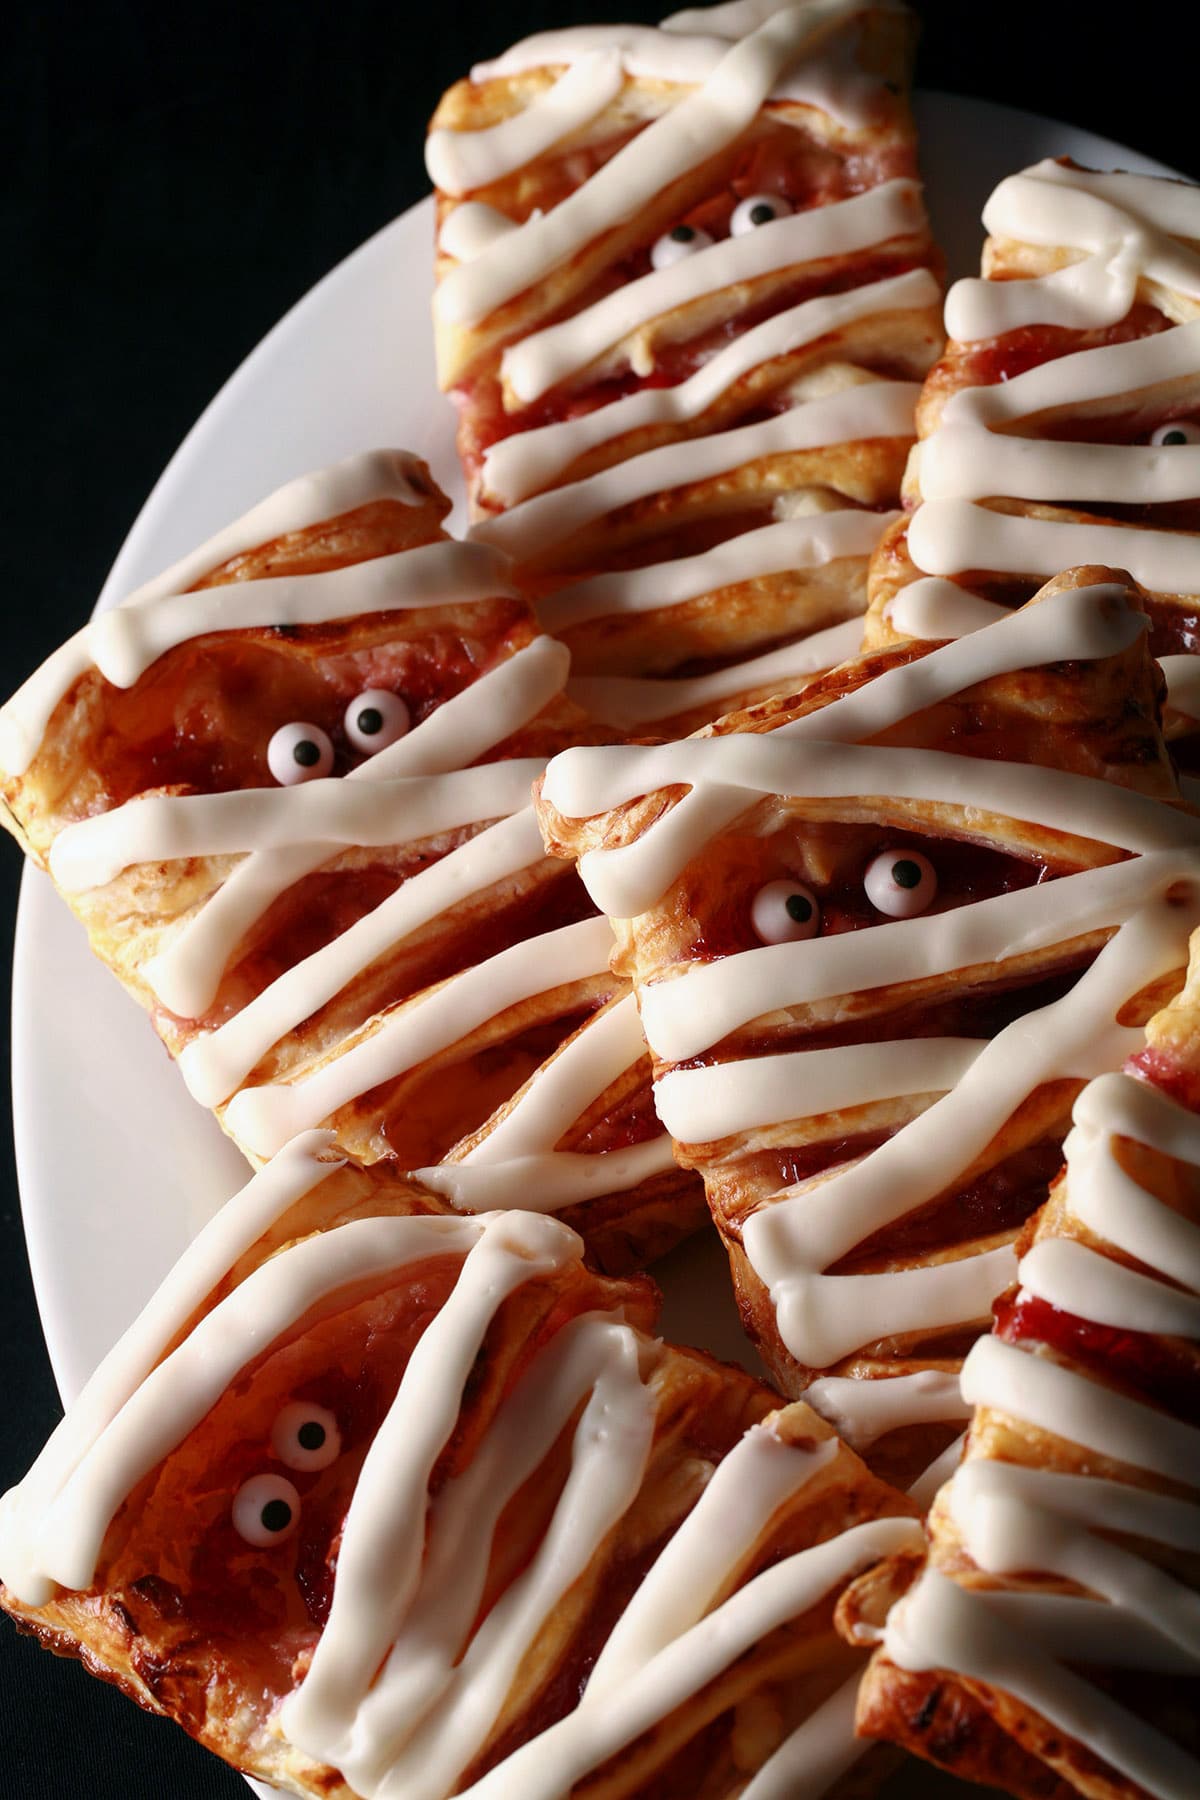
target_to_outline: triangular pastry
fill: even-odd
[[[907,89],[914,19],[900,6],[807,3],[705,8],[672,16],[659,27],[595,26],[540,33],[477,68],[448,92],[434,117],[426,158],[438,191],[438,286],[434,307],[440,378],[459,408],[458,442],[480,538],[508,549],[546,627],[571,647],[580,700],[597,716],[620,726],[676,731],[829,666],[856,648],[868,556],[897,499],[919,380],[940,348],[938,261],[921,202]]]
[[[1182,980],[1188,932],[1200,921],[1200,824],[1182,807],[1156,719],[1159,675],[1147,652],[1139,595],[1105,570],[1083,569],[1058,578],[1028,607],[944,647],[908,645],[861,657],[795,699],[769,703],[678,744],[569,750],[550,763],[538,806],[549,846],[579,859],[583,881],[617,926],[620,966],[633,978],[655,1067],[657,1107],[685,1165],[698,1168],[729,1251],[744,1318],[785,1392],[805,1391],[878,1466],[907,1482],[965,1415],[954,1372],[1013,1274],[1013,1239],[1056,1173],[1072,1101],[1087,1077],[1118,1066],[1143,1022]]]
[[[1082,1795],[1099,1800],[1186,1800],[1200,1790],[1200,1429],[1200,1117],[1200,940],[1195,940],[1188,986],[1147,1028],[1146,1045],[1123,1069],[1093,1080],[1076,1101],[1064,1172],[1022,1243],[1016,1286],[997,1306],[993,1334],[975,1345],[963,1370],[963,1389],[974,1409],[963,1462],[932,1506],[928,1565],[912,1586],[913,1556],[865,1579],[844,1602],[843,1624],[859,1641],[883,1638],[860,1694],[861,1731],[889,1738],[961,1774],[1028,1797]]]
[[[1105,563],[1129,570],[1146,591],[1153,649],[1168,676],[1168,736],[1192,736],[1200,719],[1200,667],[1193,660],[1200,591],[1200,188],[1166,178],[1093,172],[1064,159],[1044,161],[1001,182],[984,209],[983,278],[956,283],[945,304],[949,345],[927,378],[917,413],[919,439],[904,482],[910,516],[888,529],[872,564],[867,643],[956,635],[1025,600],[1045,578],[1072,564]]]
[[[921,1540],[911,1504],[873,1477],[807,1407],[785,1409],[753,1378],[652,1338],[657,1295],[646,1278],[617,1283],[586,1271],[580,1238],[559,1222],[524,1212],[435,1216],[381,1165],[366,1171],[337,1159],[328,1134],[310,1134],[287,1148],[200,1235],[77,1400],[25,1481],[0,1502],[0,1602],[58,1653],[73,1654],[241,1768],[302,1795],[417,1800],[669,1795],[718,1800],[740,1791],[786,1741],[791,1760],[855,1763],[848,1683],[863,1659],[834,1632],[833,1607],[848,1578]]]
[[[329,1122],[361,1160],[390,1155],[409,1168],[432,1164],[504,1105],[563,1039],[624,988],[608,969],[612,938],[573,874],[543,852],[528,790],[550,752],[592,730],[563,690],[569,655],[538,628],[496,551],[450,540],[440,526],[449,505],[416,458],[380,451],[295,481],[67,642],[0,711],[3,816],[81,918],[93,947],[147,1010],[190,1087],[255,1161],[270,1156],[298,1131]],[[608,1216],[636,1208],[600,1182]],[[638,1235],[623,1215],[622,1242]]]

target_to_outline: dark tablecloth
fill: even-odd
[[[545,25],[656,15],[644,2],[522,0],[504,9],[469,0],[387,7],[374,0],[175,0],[33,0],[2,27],[3,122],[10,136],[3,232],[5,385],[4,692],[83,620],[122,539],[158,473],[206,401],[286,308],[335,262],[426,191],[421,152],[425,122],[441,91],[474,61]],[[1119,30],[1102,27],[1103,9],[1080,5],[925,0],[920,83],[1015,104],[1105,133],[1198,177],[1193,10],[1182,5],[1123,9]],[[42,1653],[0,1621],[0,1794],[7,1800],[167,1800],[244,1794],[240,1780],[169,1725],[142,1715],[118,1694]],[[0,1488],[21,1475],[59,1415],[25,1260],[10,1139],[0,1143],[0,1226],[5,1273],[0,1308],[0,1378],[12,1408],[0,1444]],[[9,940],[20,870],[16,849],[0,844],[0,943]],[[62,1129],[70,1130],[71,1095],[62,1094]]]

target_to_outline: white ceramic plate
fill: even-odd
[[[192,1102],[138,1009],[88,951],[83,934],[42,875],[27,871],[18,912],[13,993],[13,1108],[19,1181],[31,1264],[47,1345],[60,1392],[69,1401],[200,1225],[247,1178],[246,1166],[212,1119]],[[433,214],[429,199],[398,218],[333,271],[279,323],[219,393],[175,454],[131,530],[98,601],[108,607],[285,480],[370,446],[400,445],[425,456],[439,482],[460,501],[450,525],[461,525],[461,485],[454,456],[452,410],[436,391],[428,310]],[[1108,140],[1023,111],[930,92],[918,97],[918,120],[933,220],[953,276],[976,271],[981,237],[979,211],[1001,176],[1048,155],[1069,154],[1086,164],[1160,174],[1172,171]],[[667,1335],[746,1361],[749,1349],[737,1323],[720,1254],[703,1244],[684,1247],[663,1269]]]

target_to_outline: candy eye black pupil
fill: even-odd
[[[813,906],[811,901],[805,896],[799,893],[793,893],[786,898],[785,909],[792,920],[801,924],[809,922],[813,915]]]
[[[673,228],[669,234],[671,239],[676,242],[683,243],[691,242],[695,235],[694,228],[683,223]]]
[[[287,1529],[292,1517],[292,1509],[286,1501],[280,1498],[275,1498],[268,1501],[263,1505],[260,1516],[263,1529],[274,1534],[279,1533]]]
[[[751,223],[757,226],[772,222],[775,217],[775,210],[769,202],[759,202],[750,209],[749,217]]]
[[[315,1420],[307,1420],[299,1428],[297,1434],[297,1440],[301,1448],[312,1453],[322,1448],[326,1440],[326,1432],[325,1427]]]
[[[383,727],[384,722],[382,713],[378,708],[368,707],[360,711],[357,715],[356,722],[358,730],[365,736],[377,735]]]
[[[296,763],[303,767],[313,767],[319,762],[321,753],[318,745],[311,739],[301,739],[293,746],[293,757]]]
[[[1184,444],[1188,441],[1186,433],[1179,429],[1173,429],[1166,432],[1163,437],[1162,442],[1165,446],[1171,446]]]
[[[908,890],[915,889],[921,881],[921,869],[915,861],[908,859],[901,859],[894,864],[892,870],[892,877],[898,886]]]

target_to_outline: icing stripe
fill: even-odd
[[[402,451],[378,451],[359,455],[288,484],[127,597],[115,613],[146,613],[128,620],[107,614],[95,620],[53,653],[0,710],[0,764],[11,776],[24,774],[37,753],[52,712],[74,682],[95,664],[114,685],[127,686],[165,650],[207,631],[243,626],[316,622],[353,613],[415,605],[400,568],[409,556],[418,556],[424,581],[435,596],[474,599],[513,592],[498,561],[481,559],[467,545],[436,544],[389,559],[381,573],[372,561],[332,575],[239,583],[184,596],[184,591],[232,558],[276,538],[384,499],[415,506],[429,498],[422,464]]]
[[[804,1400],[832,1425],[844,1442],[861,1453],[892,1430],[918,1422],[936,1422],[971,1417],[972,1407],[963,1397],[958,1375],[926,1368],[905,1376],[882,1378],[819,1377],[805,1389]]]
[[[1120,1330],[1200,1337],[1200,1298],[1166,1287],[1161,1280],[1137,1274],[1078,1241],[1063,1238],[1039,1240],[1021,1262],[1017,1275],[1023,1290],[1063,1310]]]
[[[848,1529],[839,1536],[778,1563],[733,1594],[723,1605],[650,1659],[618,1696],[608,1692],[603,1705],[584,1702],[562,1721],[521,1748],[464,1792],[468,1800],[553,1800],[719,1674],[770,1631],[809,1610],[833,1588],[884,1554],[917,1546],[921,1531],[914,1520],[880,1519]]]
[[[320,850],[323,861],[344,847],[385,848],[401,843],[415,843],[519,810],[545,760],[525,758],[435,775],[384,778],[349,788],[342,776],[318,779],[293,787],[246,788],[207,794],[138,797],[118,807],[66,827],[55,839],[50,852],[50,870],[59,887],[70,893],[103,886],[125,870],[139,864],[255,852]]]
[[[925,233],[926,227],[918,182],[894,178],[847,199],[786,216],[756,230],[723,239],[675,263],[627,283],[565,320],[548,325],[503,350],[501,377],[518,401],[529,405],[564,380],[574,376],[645,325],[707,296],[804,264],[849,257],[897,238]]]
[[[945,1091],[956,1085],[987,1041],[958,1038],[919,1038],[913,1041],[883,1042],[761,1056],[749,1060],[670,1071],[655,1083],[655,1104],[662,1122],[675,1138],[694,1145],[794,1120],[801,1095],[805,1116],[810,1119],[851,1106],[904,1096]]]
[[[697,47],[693,78],[704,83],[652,122],[546,214],[532,214],[518,231],[499,239],[473,261],[450,272],[435,290],[435,314],[441,323],[461,326],[478,323],[655,201],[664,190],[728,148],[751,125],[768,98],[795,98],[839,112],[852,123],[879,93],[877,81],[837,75],[829,60],[814,54],[829,33],[862,10],[861,0],[809,0],[809,4],[783,7],[734,42]],[[569,41],[583,51],[615,50],[631,74],[641,65],[629,62],[630,48],[656,55],[665,44],[676,67],[685,41],[679,35],[637,31],[633,39],[602,27],[599,32]],[[480,79],[511,72],[514,64],[501,59],[474,72]],[[542,36],[525,67],[543,67],[550,47]],[[554,33],[554,49],[564,50],[567,41]],[[793,83],[779,87],[790,74]]]
[[[472,896],[538,863],[542,844],[531,808],[497,823],[410,878],[375,909],[306,958],[290,967],[217,1029],[192,1039],[177,1059],[190,1093],[202,1104],[215,1107],[230,1096],[272,1046],[339,994],[361,973],[421,928]]]
[[[601,48],[568,65],[560,78],[519,112],[490,127],[473,130],[433,130],[425,143],[425,165],[432,181],[445,192],[456,197],[499,180],[521,169],[597,118],[620,93],[624,79],[619,52]]]
[[[641,498],[713,480],[756,461],[859,440],[911,436],[918,384],[880,379],[860,384],[823,398],[812,400],[759,422],[647,451],[581,480],[534,497],[507,512],[478,522],[472,529],[472,539],[498,546],[522,561],[542,555],[589,524]]]
[[[173,1338],[237,1261],[298,1201],[344,1165],[332,1155],[332,1133],[314,1132],[300,1135],[222,1207],[190,1243],[142,1311],[98,1367],[49,1440],[26,1478],[0,1500],[0,1580],[27,1605],[45,1605],[52,1596],[46,1517],[64,1486],[164,1355]]]
[[[606,1090],[640,1062],[646,1051],[633,994],[628,994],[592,1019],[530,1079],[500,1120],[460,1159],[417,1171],[417,1178],[459,1208],[477,1211],[516,1205],[538,1211],[555,1211],[598,1194],[618,1193],[675,1167],[672,1146],[666,1135],[599,1154],[556,1150],[562,1135],[599,1100]]]
[[[569,662],[569,651],[549,638],[539,638],[442,704],[407,734],[345,776],[347,783],[441,775],[477,760],[530,720],[560,692]],[[241,939],[277,896],[328,860],[328,851],[321,845],[252,852],[233,869],[209,901],[141,972],[161,1002],[180,1017],[197,1018],[213,1003],[227,961]]]
[[[802,569],[819,568],[845,558],[869,556],[881,534],[899,515],[858,510],[838,510],[775,523],[729,538],[703,554],[655,564],[647,568],[608,571],[554,592],[536,602],[540,623],[547,632],[563,632],[596,619],[652,612],[682,604],[743,582]]]
[[[929,270],[922,269],[834,294],[818,296],[778,313],[737,336],[676,386],[643,388],[623,398],[572,418],[503,437],[484,454],[484,488],[507,508],[548,486],[561,471],[594,449],[610,444],[623,435],[659,426],[682,427],[701,417],[735,386],[758,369],[868,318],[900,310],[936,307],[940,288]]]
[[[372,1031],[309,1074],[296,1077],[289,1083],[242,1089],[230,1102],[225,1115],[229,1131],[256,1156],[271,1156],[294,1135],[331,1117],[342,1107],[407,1072],[533,996],[605,972],[612,947],[611,929],[605,918],[594,918],[518,943],[385,1014]]]
[[[1194,855],[1161,853],[1063,877],[1048,886],[1015,890],[961,908],[870,926],[870,945],[860,931],[759,948],[709,964],[693,965],[684,976],[646,985],[641,996],[641,1018],[648,1042],[660,1059],[679,1062],[701,1054],[734,1031],[785,1006],[798,1006],[895,982],[914,983],[989,963],[1002,962],[1083,939],[1092,932],[1111,929],[1176,882],[1200,880],[1200,864]]]
[[[908,528],[909,551],[918,567],[931,574],[949,576],[981,568],[1000,573],[1047,579],[1062,568],[1094,562],[1125,568],[1143,586],[1162,593],[1187,595],[1200,593],[1200,535],[1159,529],[1018,517],[960,500],[931,501],[918,508]]]

